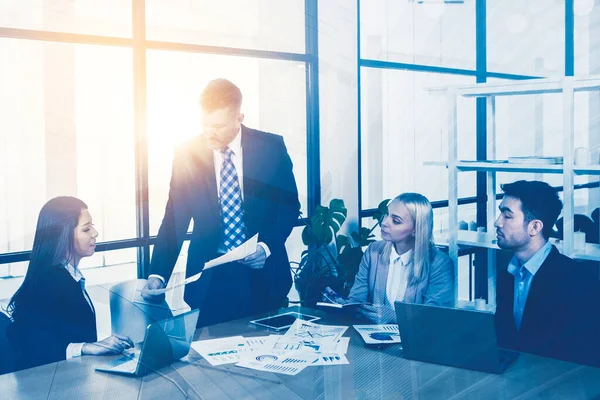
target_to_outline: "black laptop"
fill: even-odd
[[[498,348],[493,313],[488,311],[483,311],[440,307],[427,305],[396,302],[395,307],[403,351],[403,358],[491,373],[501,373],[518,357],[518,353]]]
[[[108,365],[95,368],[96,371],[135,376],[142,376],[166,366],[188,354],[191,346],[200,310],[196,309],[164,320],[152,323],[147,326],[144,341],[129,351],[124,352],[124,357],[111,361]]]

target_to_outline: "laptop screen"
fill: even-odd
[[[173,360],[176,360],[186,356],[189,352],[191,344],[196,327],[199,311],[198,309],[155,323],[163,330],[171,345]]]
[[[497,345],[493,313],[489,312],[396,302],[396,312],[403,350],[404,358],[489,372],[499,372],[500,364],[499,354]]]

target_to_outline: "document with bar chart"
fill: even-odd
[[[398,326],[394,324],[385,324],[381,325],[353,325],[353,328],[359,333],[366,344],[387,344],[400,343],[401,341]]]
[[[333,354],[329,355],[319,355],[318,359],[317,359],[310,365],[313,366],[339,365],[349,364],[348,360],[344,354]]]
[[[272,351],[266,352],[255,352],[243,355],[241,361],[236,365],[241,367],[264,371],[284,374],[289,375],[296,375],[307,367],[312,365],[316,358],[315,354],[299,353],[288,353]]]
[[[279,338],[274,348],[280,351],[308,351],[329,353],[334,352],[343,334],[349,328],[346,326],[333,326],[316,324],[308,321],[296,320],[294,323],[283,336]]]
[[[272,348],[274,343],[277,341],[278,335],[272,335],[263,337],[252,337],[246,338],[239,336],[226,338],[197,341],[192,343],[192,348],[196,351],[213,366],[235,363],[239,362],[242,354],[257,351],[263,347]]]

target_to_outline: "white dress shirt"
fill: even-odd
[[[85,290],[85,278],[79,269],[73,266],[69,262],[65,267],[74,280],[80,284],[82,289],[83,294],[92,312],[94,312],[94,308],[88,294]],[[66,360],[81,356],[82,350],[84,343],[70,343],[66,350]]]
[[[409,268],[412,263],[412,259],[413,249],[410,250],[401,255],[398,254],[394,246],[392,244],[391,249],[386,289],[386,296],[391,306],[393,307],[395,301],[403,301],[408,282],[408,274]]]
[[[241,144],[241,137],[242,133],[240,128],[235,138],[230,143],[228,146],[233,152],[231,159],[237,173],[242,197],[242,201],[244,199],[243,184],[243,152]],[[221,169],[224,159],[224,157],[220,150],[213,150],[214,163],[217,192],[220,202],[220,180]],[[267,259],[271,254],[270,250],[266,244],[262,242],[258,242],[258,245],[264,249]],[[155,277],[161,280],[165,285],[166,283],[162,276],[153,274],[148,277]],[[223,254],[227,252],[227,250],[223,248],[219,248],[218,252]]]

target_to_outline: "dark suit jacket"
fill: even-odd
[[[595,364],[598,356],[590,354],[596,346],[597,316],[594,311],[597,307],[597,294],[598,270],[592,270],[563,255],[553,246],[550,253],[534,277],[530,289],[525,306],[520,331],[516,329],[513,316],[514,294],[514,277],[504,268],[497,270],[497,309],[495,317],[499,346],[544,356],[587,364]]]
[[[95,314],[87,302],[79,283],[75,281],[64,267],[60,265],[47,268],[39,275],[23,298],[12,315],[14,323],[9,327],[8,336],[15,346],[18,370],[54,362],[66,359],[66,350],[69,343],[97,342],[96,323]]]
[[[185,300],[191,307],[200,309],[199,326],[218,322],[281,306],[288,293],[292,283],[288,259],[284,244],[299,216],[298,192],[292,170],[292,164],[282,137],[242,126],[241,144],[243,153],[243,200],[244,218],[248,238],[258,233],[258,240],[268,246],[271,253],[262,269],[254,271],[236,262],[208,270],[194,283],[187,285],[185,292]],[[168,203],[153,252],[150,274],[157,274],[168,280],[172,272],[191,220],[194,224],[188,252],[186,276],[190,276],[202,271],[205,262],[218,256],[217,251],[221,241],[221,220],[213,153],[202,136],[198,136],[178,148],[175,154]]]

